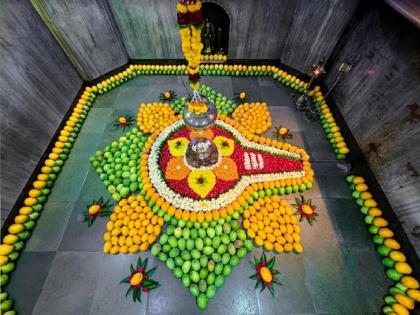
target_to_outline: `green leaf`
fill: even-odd
[[[273,256],[268,263],[267,267],[271,270],[273,267],[275,263],[275,257]]]
[[[158,267],[155,267],[153,268],[146,272],[146,273],[149,278],[152,277],[155,272],[157,268]]]
[[[140,258],[138,258],[136,266],[139,267],[143,266],[142,265],[142,263],[141,256],[138,257]]]
[[[125,295],[126,297],[127,299],[127,297],[133,289],[131,286],[130,287],[127,291]]]
[[[125,283],[129,283],[129,278],[131,277],[127,277],[123,279],[120,281],[120,284]]]
[[[132,264],[130,264],[130,271],[132,274],[135,270]]]
[[[143,263],[143,266],[145,270],[147,269],[148,259],[149,258],[146,258]]]
[[[274,297],[274,288],[271,284],[268,288],[272,296]]]

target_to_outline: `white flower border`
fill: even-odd
[[[198,211],[204,212],[219,209],[235,201],[240,194],[244,191],[246,187],[253,183],[268,181],[274,181],[289,178],[299,178],[305,176],[305,171],[291,171],[278,173],[274,173],[246,175],[241,176],[241,177],[234,187],[224,193],[220,194],[217,198],[198,200],[193,199],[189,197],[185,197],[174,191],[167,185],[163,177],[162,171],[159,163],[162,145],[169,137],[173,133],[184,125],[184,121],[180,120],[169,126],[165,129],[160,134],[155,140],[152,146],[148,159],[149,174],[151,182],[159,195],[176,207],[183,210]],[[242,142],[243,147],[250,149],[260,149],[261,151],[289,157],[293,159],[300,159],[300,155],[276,148],[265,146],[249,141],[239,133],[236,129],[220,120],[216,120],[215,125],[229,131],[238,139]]]

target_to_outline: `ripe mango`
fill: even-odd
[[[410,298],[402,294],[396,294],[394,297],[398,303],[405,307],[406,308],[410,310],[414,309],[414,301]]]
[[[400,283],[409,289],[418,289],[419,287],[419,282],[414,278],[410,276],[405,276],[401,278],[401,279]]]

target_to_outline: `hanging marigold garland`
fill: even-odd
[[[190,86],[193,90],[197,90],[199,87],[200,74],[199,76],[199,68],[201,53],[203,46],[201,42],[201,30],[204,24],[201,7],[201,0],[180,0],[177,6],[177,22],[181,38],[183,52],[188,62],[188,70]]]

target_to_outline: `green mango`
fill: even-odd
[[[174,258],[175,264],[176,266],[181,267],[183,265],[184,261],[179,255],[178,257],[176,257]]]
[[[23,249],[25,245],[26,244],[22,241],[18,241],[20,242],[16,242],[13,246],[14,246],[14,250],[19,251]]]
[[[9,280],[9,276],[6,274],[1,274],[0,277],[0,286],[2,287],[7,284]]]
[[[394,297],[392,296],[385,296],[384,299],[385,303],[389,305],[391,305],[395,303],[396,303],[396,301]]]
[[[20,240],[26,240],[30,238],[31,234],[31,232],[29,231],[22,231],[22,232],[17,234],[17,236],[18,236]]]
[[[391,268],[386,270],[386,274],[388,278],[394,281],[399,281],[400,279],[403,275],[395,270],[396,269]]]
[[[12,272],[15,268],[15,264],[12,262],[8,262],[8,263],[0,267],[1,274],[2,273],[6,274]]]
[[[210,246],[206,246],[203,248],[203,252],[204,254],[209,256],[209,255],[213,254],[214,250],[214,248]]]
[[[2,302],[8,298],[8,294],[7,292],[3,292],[1,293],[0,294],[0,302]]]
[[[197,298],[196,303],[197,301],[197,307],[198,305],[199,309],[204,310],[207,308],[207,298],[205,294],[204,293],[200,293],[198,297]]]
[[[373,238],[374,243],[378,245],[382,245],[384,241],[384,238],[378,235],[374,235]]]
[[[26,230],[30,230],[34,228],[36,224],[35,221],[30,221],[30,220],[28,221],[23,224]]]
[[[183,273],[181,269],[182,268],[176,267],[173,270],[174,276],[178,279],[180,279],[182,277]]]
[[[191,281],[195,283],[198,283],[200,279],[199,273],[197,271],[193,270],[192,272],[191,270],[190,277]]]
[[[228,264],[226,264],[223,269],[223,275],[226,277],[230,275],[232,270],[231,266]]]
[[[190,278],[188,274],[184,274],[182,277],[182,282],[184,286],[184,287],[188,288],[191,284],[191,282]]]
[[[198,286],[195,284],[191,284],[190,287],[190,293],[195,297],[197,297],[200,293]]]
[[[175,268],[175,264],[173,259],[172,258],[168,258],[166,262],[166,265],[168,269],[173,270]]]
[[[395,261],[388,257],[383,257],[381,261],[383,265],[389,268],[392,268],[394,266],[395,262]]]
[[[390,248],[384,245],[382,245],[377,248],[377,252],[382,256],[388,256],[388,255],[391,250]]]
[[[3,301],[0,305],[0,311],[3,312],[9,311],[13,306],[13,301],[11,300],[7,300]]]
[[[229,262],[232,267],[235,267],[239,262],[239,257],[237,255],[233,255],[230,259],[230,262]]]
[[[151,254],[155,256],[161,251],[161,245],[157,243],[156,243],[152,246],[151,250]]]

